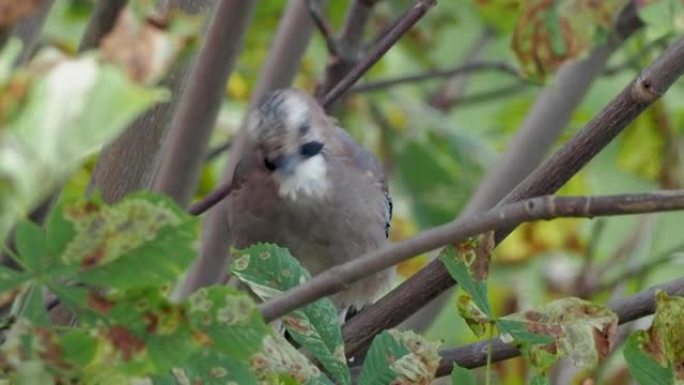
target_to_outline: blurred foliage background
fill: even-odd
[[[479,71],[456,77],[442,77],[365,91],[352,91],[331,112],[345,129],[380,157],[390,176],[395,211],[390,238],[400,240],[455,218],[523,121],[542,87],[554,84],[551,76],[545,82],[502,71]],[[681,228],[684,214],[670,213],[647,216],[616,217],[597,220],[568,219],[522,225],[496,250],[489,280],[490,298],[497,314],[505,314],[567,296],[579,295],[601,302],[633,292],[650,285],[682,276],[684,267],[678,253],[684,250]],[[522,68],[511,47],[514,28],[519,19],[520,0],[443,0],[374,67],[359,84],[441,69],[455,68],[469,61],[507,63],[513,68]],[[562,189],[560,194],[579,195],[637,192],[681,187],[682,172],[681,161],[684,127],[684,84],[678,83]],[[239,127],[286,1],[282,0],[259,1],[238,62],[226,88],[217,126],[211,140],[211,147],[219,149],[234,136]],[[677,25],[658,22],[657,12],[644,14],[654,20],[621,46],[574,113],[558,144],[574,134],[648,64],[656,57],[678,31]],[[67,52],[75,52],[91,11],[92,2],[84,0],[57,0],[43,32],[42,42],[56,45]],[[476,340],[457,313],[455,300],[449,300],[425,335],[429,338],[443,340],[446,347]],[[324,39],[317,33],[304,58],[294,85],[313,93],[329,59]],[[366,34],[375,36],[413,3],[409,0],[378,1]],[[228,151],[213,151],[202,173],[198,197],[203,196],[218,184]],[[502,385],[524,384],[522,360],[512,360],[496,365],[496,376]],[[95,158],[69,180],[64,195],[83,196]],[[326,13],[333,28],[341,25],[350,0],[329,1]],[[398,280],[407,279],[433,257],[424,254],[400,265]],[[608,363],[603,377],[606,384],[622,384],[625,369]]]

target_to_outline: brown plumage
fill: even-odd
[[[376,158],[356,142],[327,116],[314,100],[301,91],[288,89],[276,91],[266,96],[251,112],[248,120],[249,148],[238,165],[235,173],[232,192],[228,199],[231,236],[235,247],[242,248],[258,242],[272,242],[288,248],[313,275],[350,260],[385,244],[391,216],[391,203],[385,175]],[[347,290],[334,296],[333,301],[341,308],[353,307],[358,308],[374,300],[389,283],[393,271],[387,270],[356,283]]]

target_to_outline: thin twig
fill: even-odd
[[[400,19],[387,33],[360,63],[347,73],[347,75],[328,92],[326,93],[320,104],[325,108],[329,107],[335,101],[366,73],[370,67],[376,63],[399,39],[406,32],[426,14],[429,9],[436,5],[437,0],[416,0],[411,9],[403,15]]]
[[[307,0],[308,4],[308,8],[314,23],[324,39],[329,53],[338,56],[340,55],[338,40],[335,37],[335,33],[325,17],[321,8],[319,0]]]
[[[466,63],[450,69],[435,69],[416,74],[397,77],[395,78],[370,81],[352,87],[349,91],[351,93],[360,93],[381,90],[401,85],[409,84],[423,81],[464,75],[479,72],[501,72],[512,75],[516,77],[520,77],[520,73],[518,69],[509,63],[504,61],[480,61],[478,62]]]
[[[449,374],[453,368],[454,363],[466,368],[474,368],[484,366],[487,360],[487,346],[492,343],[492,361],[497,362],[521,355],[514,345],[503,343],[499,338],[495,338],[451,349],[445,349],[440,352],[442,359],[437,371],[437,376],[444,376]],[[679,296],[684,295],[684,277],[643,291],[632,296],[612,301],[606,306],[618,315],[620,325],[655,313],[655,300],[654,295],[656,290],[661,290],[672,296]]]
[[[272,299],[259,308],[267,321],[271,321],[318,299],[346,289],[351,283],[392,266],[415,255],[461,241],[484,232],[514,227],[524,222],[536,220],[563,217],[589,217],[657,212],[684,209],[684,190],[673,190],[641,194],[632,194],[592,197],[566,197],[546,196],[529,199],[500,206],[480,214],[475,214],[467,218],[431,229],[407,240],[383,247],[344,264],[336,266],[320,274],[311,280]]]

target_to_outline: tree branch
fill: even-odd
[[[111,31],[116,22],[119,13],[127,4],[129,0],[99,0],[95,5],[93,12],[79,46],[78,51],[81,52],[98,47],[102,38]]]
[[[28,62],[33,55],[40,40],[40,36],[49,13],[54,3],[54,0],[46,0],[42,1],[39,9],[32,15],[22,20],[13,27],[13,34],[20,38],[23,44],[21,52],[15,63],[18,66],[22,65]]]
[[[353,68],[331,89],[325,95],[321,101],[321,105],[327,109],[363,75],[373,65],[395,44],[402,35],[406,32],[426,14],[429,9],[436,5],[436,0],[416,0],[411,9],[404,14],[370,51],[364,60],[360,62]]]
[[[376,91],[417,82],[442,78],[460,76],[478,72],[502,72],[520,78],[520,74],[519,70],[507,62],[503,61],[479,61],[462,64],[452,69],[435,69],[416,74],[397,77],[395,78],[370,81],[352,87],[349,91],[351,93],[360,93]]]
[[[667,211],[684,209],[684,190],[673,190],[641,194],[631,194],[591,197],[565,197],[547,196],[532,198],[499,206],[481,214],[474,214],[466,218],[428,230],[410,239],[368,253],[344,264],[336,266],[318,275],[311,280],[272,299],[261,306],[260,310],[267,321],[271,321],[315,300],[344,290],[352,283],[362,278],[383,270],[417,254],[430,251],[442,246],[455,243],[488,231],[511,228],[524,222],[562,217],[590,217],[613,215],[621,215]]]
[[[177,63],[169,72],[161,85],[171,90],[171,101],[156,104],[134,120],[120,136],[104,147],[99,157],[88,188],[90,193],[96,189],[106,201],[112,203],[117,201],[130,192],[150,189],[160,162],[163,139],[166,135],[179,98],[183,94],[188,82],[188,76],[196,58],[195,53],[181,62]],[[176,0],[166,4],[165,10],[172,9],[179,9],[188,14],[193,15],[201,13],[210,14],[209,10],[216,4],[216,0]],[[204,21],[207,25],[210,20]]]
[[[327,48],[330,54],[335,55],[339,55],[339,50],[338,43],[334,35],[334,32],[332,28],[325,17],[321,8],[319,0],[308,0],[308,9],[314,23],[325,40]]]
[[[254,0],[221,0],[217,7],[196,62],[190,73],[187,87],[180,97],[169,133],[169,137],[163,152],[159,173],[155,182],[154,189],[170,196],[183,206],[189,202],[196,187],[207,146],[223,96],[225,85],[236,61],[247,26],[255,4]]]
[[[295,76],[301,59],[309,43],[313,30],[313,25],[307,11],[307,0],[290,0],[282,17],[267,59],[259,75],[259,80],[251,97],[250,106],[271,90],[290,86]],[[184,297],[200,287],[218,282],[226,272],[227,252],[230,243],[229,230],[226,219],[228,214],[225,205],[218,204],[206,217],[203,226],[201,251],[199,260],[191,268],[180,292],[180,296]],[[197,215],[225,197],[229,191],[235,168],[245,149],[246,139],[243,120],[243,125],[234,139],[229,158],[222,177],[222,182],[217,191],[210,193],[208,197],[194,205],[192,209]],[[205,205],[201,202],[210,202]]]
[[[514,345],[503,343],[498,337],[494,339],[483,341],[451,349],[445,349],[440,352],[442,359],[437,370],[437,376],[444,376],[450,374],[454,363],[466,368],[474,368],[486,365],[488,345],[492,343],[492,362],[497,362],[521,355]],[[632,296],[609,302],[607,306],[618,315],[620,325],[652,314],[656,311],[654,294],[656,290],[661,290],[672,296],[684,296],[684,277],[676,280],[644,290]]]
[[[535,196],[553,193],[587,163],[645,109],[666,91],[684,71],[684,38],[680,38],[637,78],[632,82],[577,134],[549,159],[531,174],[509,194],[503,199],[502,203],[507,203]],[[379,331],[385,328],[394,326],[419,309],[426,303],[455,284],[439,261],[433,261],[386,296],[349,321],[345,326],[345,334],[348,348],[352,353],[362,348]],[[514,226],[496,231],[497,244],[513,230]]]

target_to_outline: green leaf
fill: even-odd
[[[473,238],[455,245],[451,245],[444,248],[438,256],[458,285],[465,293],[458,296],[458,310],[476,335],[482,336],[486,325],[493,317],[487,294],[487,285],[486,278],[488,273],[489,257],[489,252],[485,247],[486,238]]]
[[[157,377],[153,379],[153,385],[173,384],[171,385],[182,384],[223,385],[232,383],[243,385],[257,385],[258,381],[245,362],[220,354],[213,350],[208,349],[199,352],[194,356],[187,360],[183,366],[172,370],[170,375]],[[165,377],[167,382],[164,382]]]
[[[20,258],[27,269],[33,273],[40,274],[42,273],[48,254],[46,243],[45,236],[41,227],[34,223],[26,221],[20,221],[15,228],[15,244]]]
[[[19,272],[15,270],[2,266],[0,266],[0,293],[11,290],[20,285],[31,278],[30,274],[23,272]]]
[[[210,338],[212,347],[229,356],[238,359],[247,359],[261,348],[265,337],[273,331],[264,322],[253,301],[246,293],[225,286],[206,288],[202,289],[192,294],[187,300],[188,308],[188,316],[193,329],[202,331]]]
[[[167,93],[157,89],[147,89],[133,84],[124,73],[115,67],[101,64],[94,55],[86,55],[75,59],[63,57],[51,58],[51,66],[36,66],[8,78],[0,84],[0,98],[13,107],[0,117],[0,182],[0,240],[4,240],[15,219],[30,210],[44,198],[88,156],[99,150],[100,146],[120,133],[131,120],[154,103],[167,98]],[[0,68],[8,65],[6,56],[1,56]]]
[[[592,368],[610,351],[618,320],[618,316],[607,308],[576,298],[564,298],[536,308],[521,313],[517,313],[501,318],[498,322],[498,326],[503,336],[507,339],[511,338],[521,345],[533,364],[545,371],[559,356],[568,356],[575,365]],[[555,344],[555,349],[548,350],[550,342]]]
[[[650,340],[648,333],[644,331],[638,331],[629,336],[623,352],[623,354],[628,368],[630,372],[640,385],[669,385],[674,383],[673,372],[670,368],[663,366],[643,350],[642,345],[647,345]]]
[[[32,283],[27,289],[27,290],[22,297],[22,309],[19,315],[28,319],[33,325],[40,326],[49,326],[51,323],[45,307],[44,288],[42,284]]]
[[[454,364],[451,374],[451,381],[452,385],[476,385],[476,380],[474,375],[471,371],[456,364]]]
[[[57,259],[63,253],[67,246],[74,238],[76,234],[73,222],[67,219],[65,215],[65,202],[61,201],[52,209],[48,218],[46,221],[46,245],[48,252],[52,259]]]
[[[383,332],[374,339],[365,358],[359,378],[359,383],[366,385],[383,385],[393,383],[431,383],[440,361],[438,350],[439,343],[434,343],[427,340],[411,331],[401,331],[390,329]]]
[[[342,384],[351,384],[351,379],[344,353],[344,348],[341,331],[337,316],[337,309],[329,299],[321,299],[282,318],[283,324],[295,341],[314,355],[335,379]],[[244,250],[234,251],[235,258],[231,268],[232,273],[251,288],[261,299],[265,300],[296,286],[309,279],[310,275],[289,252],[287,249],[268,244],[258,244]]]
[[[679,0],[651,0],[649,1],[639,1],[635,3],[637,7],[639,18],[646,26],[646,34],[649,39],[656,39],[682,32],[683,29],[680,21],[684,13],[684,4]]]
[[[74,228],[74,237],[66,246],[60,258],[63,263],[80,269],[79,280],[94,285],[122,289],[156,286],[175,282],[195,257],[194,243],[197,235],[197,220],[184,212],[169,199],[148,194],[138,193],[129,196],[111,207],[96,201],[85,201],[65,206],[64,215]],[[57,237],[56,243],[61,243],[61,237]]]

